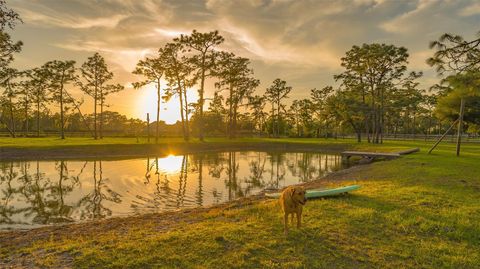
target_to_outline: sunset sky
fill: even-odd
[[[33,68],[53,59],[72,59],[77,61],[77,67],[95,52],[100,52],[106,59],[118,82],[128,87],[125,91],[111,97],[107,102],[112,105],[107,109],[120,112],[128,116],[145,119],[145,112],[155,112],[155,94],[153,88],[138,90],[131,89],[130,83],[140,79],[130,73],[138,60],[155,52],[167,42],[181,33],[189,34],[194,28],[200,31],[219,30],[226,41],[221,48],[251,59],[256,77],[262,81],[257,91],[261,94],[275,78],[280,77],[293,87],[290,100],[306,97],[313,86],[319,88],[334,84],[333,75],[341,72],[340,59],[351,46],[376,42],[393,44],[407,47],[411,56],[409,69],[425,72],[421,85],[426,88],[439,80],[432,69],[425,64],[425,59],[433,54],[427,44],[447,31],[471,39],[480,29],[480,1],[401,1],[392,0],[320,1],[276,0],[227,1],[217,0],[202,1],[106,0],[7,0],[7,5],[19,13],[24,22],[12,34],[14,38],[24,41],[23,51],[17,57],[15,66],[21,69]],[[172,124],[178,117],[177,101],[173,99],[166,110],[162,110],[162,119]],[[211,96],[214,90],[212,81],[207,87],[207,95]],[[86,112],[92,111],[87,101],[82,109]],[[71,88],[71,92],[81,97],[80,90]],[[189,98],[193,101],[196,96],[194,88]]]

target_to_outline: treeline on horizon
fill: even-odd
[[[0,97],[0,130],[8,132],[10,136],[27,135],[41,136],[53,131],[59,132],[61,139],[65,138],[65,132],[86,132],[95,139],[102,138],[104,134],[141,136],[152,133],[157,141],[160,136],[181,135],[188,141],[193,135],[203,141],[205,136],[226,136],[230,138],[247,135],[302,137],[328,137],[353,133],[359,142],[363,139],[375,143],[382,143],[384,135],[411,134],[440,134],[461,116],[460,128],[472,134],[478,134],[480,130],[480,39],[466,40],[457,35],[445,34],[429,45],[435,50],[427,61],[442,78],[440,83],[425,89],[420,89],[418,80],[423,74],[407,69],[409,55],[406,48],[393,45],[373,43],[353,46],[341,59],[342,72],[333,76],[339,87],[326,86],[320,89],[310,89],[310,97],[286,102],[294,88],[278,77],[260,94],[260,82],[255,76],[248,59],[220,49],[224,39],[217,31],[202,33],[195,30],[189,35],[181,35],[159,49],[157,54],[140,60],[133,72],[141,79],[132,85],[139,90],[149,84],[155,85],[157,93],[157,112],[149,126],[145,121],[130,119],[116,112],[106,111],[108,96],[125,88],[112,82],[114,75],[108,68],[103,57],[98,52],[90,57],[77,69],[75,61],[52,60],[39,67],[21,71],[11,67],[15,54],[21,51],[22,42],[12,40],[8,32],[14,30],[15,24],[22,22],[17,13],[7,7],[4,0],[0,0],[1,21],[0,54],[0,86],[2,90]],[[180,122],[170,126],[159,120],[162,102],[170,100],[175,95],[179,101]],[[77,87],[94,100],[94,113],[86,115],[81,112],[83,101],[74,99],[67,91],[72,87]],[[206,80],[214,80],[215,91],[213,96],[205,96],[205,84]],[[198,90],[198,99],[195,103],[188,99],[187,91]],[[58,112],[52,112],[50,106],[58,106]],[[460,113],[462,103],[464,112]],[[207,99],[210,104],[205,108]]]

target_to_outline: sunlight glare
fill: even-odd
[[[180,172],[182,166],[183,156],[168,155],[167,157],[161,158],[158,159],[159,170],[162,172],[169,174],[172,174]]]
[[[146,114],[149,113],[150,115],[150,122],[155,122],[157,113],[157,94],[155,85],[151,84],[139,89],[140,93],[137,99],[136,110],[136,116],[142,120],[146,120]],[[166,103],[162,100],[160,107],[160,120],[164,121],[168,124],[173,124],[181,119],[180,114],[179,104],[179,100],[177,96],[174,96]],[[189,103],[197,101],[198,97],[197,91],[193,89],[189,89],[187,92],[187,98]],[[162,81],[162,85],[166,85],[166,82]],[[162,94],[163,96],[163,89]]]

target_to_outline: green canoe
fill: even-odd
[[[331,189],[317,189],[307,190],[306,193],[306,197],[309,198],[316,198],[320,197],[336,195],[353,191],[357,190],[361,187],[358,185],[350,185],[352,186],[348,186]],[[271,198],[279,198],[281,194],[282,193],[265,193],[265,196]]]

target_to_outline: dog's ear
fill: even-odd
[[[291,194],[292,198],[295,193],[296,189],[294,188],[292,188]]]

